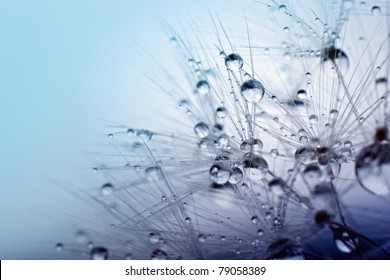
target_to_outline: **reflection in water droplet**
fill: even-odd
[[[390,144],[386,143],[374,143],[362,149],[356,158],[355,165],[355,172],[358,180],[361,186],[365,189],[375,194],[381,196],[390,194]]]
[[[243,66],[243,60],[240,55],[236,54],[237,53],[232,53],[225,57],[225,64],[227,69],[231,71],[239,71]]]
[[[254,79],[252,79],[245,81],[241,86],[241,93],[243,97],[247,102],[252,103],[256,103],[262,99],[264,95],[265,90],[263,84],[258,81]]]
[[[221,185],[227,183],[231,175],[230,170],[224,163],[214,163],[209,172],[210,173],[210,177],[213,182]]]
[[[206,138],[209,134],[209,129],[208,125],[203,122],[200,122],[196,124],[194,128],[194,131],[197,136],[203,139],[204,138]]]
[[[199,94],[202,95],[208,94],[210,90],[210,86],[208,82],[204,80],[199,81],[196,85],[196,89]]]

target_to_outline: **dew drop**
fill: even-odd
[[[243,61],[242,57],[239,54],[233,53],[225,57],[225,65],[227,69],[234,72],[235,71],[240,71],[243,66]]]
[[[203,243],[204,242],[205,242],[207,237],[205,237],[207,236],[203,234],[199,234],[198,237],[198,241]]]
[[[259,236],[263,236],[264,234],[264,230],[263,229],[259,229],[257,232],[258,237]]]
[[[251,179],[256,180],[258,180],[264,178],[268,172],[268,164],[264,158],[258,155],[252,154],[253,155],[245,156],[243,159],[243,166],[245,171],[247,172]]]
[[[309,118],[309,122],[312,124],[316,124],[318,121],[318,117],[315,115],[310,115]]]
[[[280,10],[278,11],[285,12],[287,11],[287,9],[286,5],[280,5],[278,9]]]
[[[337,248],[342,252],[346,253],[350,253],[354,251],[356,251],[359,240],[357,237],[341,228],[337,227],[338,228],[332,228],[331,226],[331,228],[333,232],[333,236],[334,242]]]
[[[374,143],[362,149],[356,158],[355,165],[355,173],[359,183],[365,189],[377,195],[382,196],[390,194],[390,143]]]
[[[371,10],[371,14],[375,16],[377,16],[381,14],[381,8],[378,6],[373,6]]]
[[[270,153],[272,157],[276,158],[279,154],[278,150],[276,149],[271,149]]]
[[[234,184],[236,184],[242,181],[243,177],[243,172],[239,167],[235,167],[231,169],[233,170],[232,171],[229,179],[229,183]]]
[[[241,85],[241,89],[240,90],[243,97],[247,102],[252,103],[256,103],[262,99],[264,95],[265,90],[264,87],[261,82],[258,81],[254,79],[251,79],[246,81]]]
[[[379,78],[375,80],[375,85],[376,91],[380,93],[380,94],[384,94],[388,88],[388,79],[384,77],[380,78]]]
[[[167,260],[168,258],[168,256],[166,252],[160,249],[157,249],[153,251],[151,255],[151,259],[154,260]]]
[[[108,258],[108,250],[106,248],[102,247],[95,247],[91,250],[90,255],[91,259],[94,260],[107,260]]]
[[[251,217],[251,221],[253,224],[257,224],[259,221],[259,219],[257,215],[255,215]]]
[[[227,115],[227,111],[225,107],[218,107],[216,111],[216,116],[219,118],[225,118]]]
[[[242,141],[241,146],[240,144],[240,149],[241,149],[243,153],[248,154],[252,151],[252,144],[248,141]]]
[[[199,81],[196,85],[196,89],[199,94],[204,95],[208,94],[210,90],[210,86],[208,82],[204,80]]]
[[[56,251],[58,252],[62,252],[64,249],[64,245],[61,243],[57,243],[56,246]]]
[[[200,122],[195,125],[194,130],[195,134],[200,138],[206,138],[209,134],[209,126],[203,122]]]
[[[252,151],[255,153],[259,153],[263,148],[263,142],[259,139],[254,139],[251,141]]]
[[[160,243],[161,238],[161,234],[159,233],[150,233],[149,236],[149,240],[151,244],[156,244]]]
[[[114,188],[112,184],[111,183],[107,183],[105,184],[101,187],[101,189],[102,195],[107,196],[107,195],[111,195],[113,192]]]
[[[229,179],[231,174],[229,168],[223,163],[214,163],[209,172],[210,173],[210,177],[213,182],[220,185],[227,183]]]
[[[279,197],[284,195],[285,183],[281,178],[274,178],[276,179],[272,179],[268,184],[269,187],[271,191],[275,196]]]
[[[307,164],[316,159],[316,153],[314,149],[310,147],[305,146],[297,149],[294,156],[297,161],[304,164]]]
[[[304,90],[302,89],[298,91],[297,94],[297,98],[301,100],[303,100],[307,99],[307,92]]]
[[[305,179],[308,183],[312,185],[319,181],[320,177],[321,177],[322,173],[321,169],[315,164],[310,164],[306,166],[303,172],[303,175]]]

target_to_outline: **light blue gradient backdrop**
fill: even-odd
[[[87,153],[98,151],[105,140],[103,135],[109,131],[104,120],[136,125],[149,121],[147,112],[158,106],[147,107],[151,98],[139,80],[145,80],[139,70],[147,73],[149,65],[136,69],[132,64],[132,59],[138,56],[132,51],[138,43],[154,56],[166,59],[169,51],[167,36],[163,31],[164,21],[177,23],[179,19],[187,23],[187,18],[202,19],[198,22],[201,26],[204,20],[209,21],[208,11],[221,11],[223,5],[234,14],[234,6],[229,7],[230,1],[183,1],[179,0],[163,1],[107,1],[31,0],[21,1],[0,1],[0,145],[0,189],[0,259],[58,258],[53,244],[75,231],[66,224],[66,214],[76,209],[84,210],[80,202],[65,190],[74,188],[92,188],[99,180],[92,179],[91,168],[93,162]],[[161,96],[152,97],[158,103]]]

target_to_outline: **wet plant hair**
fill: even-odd
[[[194,32],[192,37],[182,35],[172,27],[168,32],[182,75],[165,82],[149,77],[152,84],[177,104],[178,113],[166,112],[176,123],[169,129],[152,131],[146,128],[119,127],[107,135],[115,151],[108,161],[95,165],[94,170],[107,178],[95,192],[87,195],[92,207],[101,206],[97,223],[84,228],[86,245],[59,243],[62,252],[67,250],[75,258],[81,258],[80,251],[94,259],[291,259],[389,259],[390,201],[390,145],[388,141],[389,16],[388,3],[371,1],[363,2],[340,0],[327,2],[297,1],[258,3],[259,11],[263,11],[264,18],[242,19],[241,30],[229,32],[218,16],[210,15],[210,29],[213,35]],[[170,70],[156,63],[158,68],[169,74]]]

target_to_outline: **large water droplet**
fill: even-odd
[[[196,124],[194,128],[194,131],[197,136],[203,139],[204,138],[206,138],[209,134],[209,126],[203,122],[200,122]]]
[[[298,91],[297,94],[298,99],[303,100],[307,99],[307,92],[304,90],[302,89]]]
[[[252,103],[256,103],[262,99],[264,95],[265,90],[264,87],[261,82],[258,81],[254,79],[252,79],[245,81],[241,86],[241,93],[243,97],[247,102]]]
[[[233,71],[239,71],[243,66],[243,61],[242,57],[239,54],[233,53],[225,57],[225,64],[228,70]]]
[[[91,250],[90,255],[92,260],[107,260],[108,258],[108,250],[106,248],[102,247],[95,247]]]
[[[377,16],[381,14],[381,8],[378,6],[373,6],[371,10],[372,15]]]
[[[209,172],[210,173],[210,177],[213,182],[220,185],[227,183],[231,175],[230,170],[224,163],[214,163]]]
[[[350,253],[354,251],[356,251],[359,241],[358,237],[351,233],[337,226],[330,226],[330,228],[333,232],[333,234],[334,242],[337,248],[342,252],[346,253]]]
[[[253,139],[251,142],[252,149],[253,153],[255,153],[259,154],[260,152],[263,148],[263,142],[259,139]]]
[[[390,194],[390,143],[375,143],[362,149],[356,158],[355,165],[355,173],[359,182],[362,187],[371,192],[375,194],[381,196]]]

